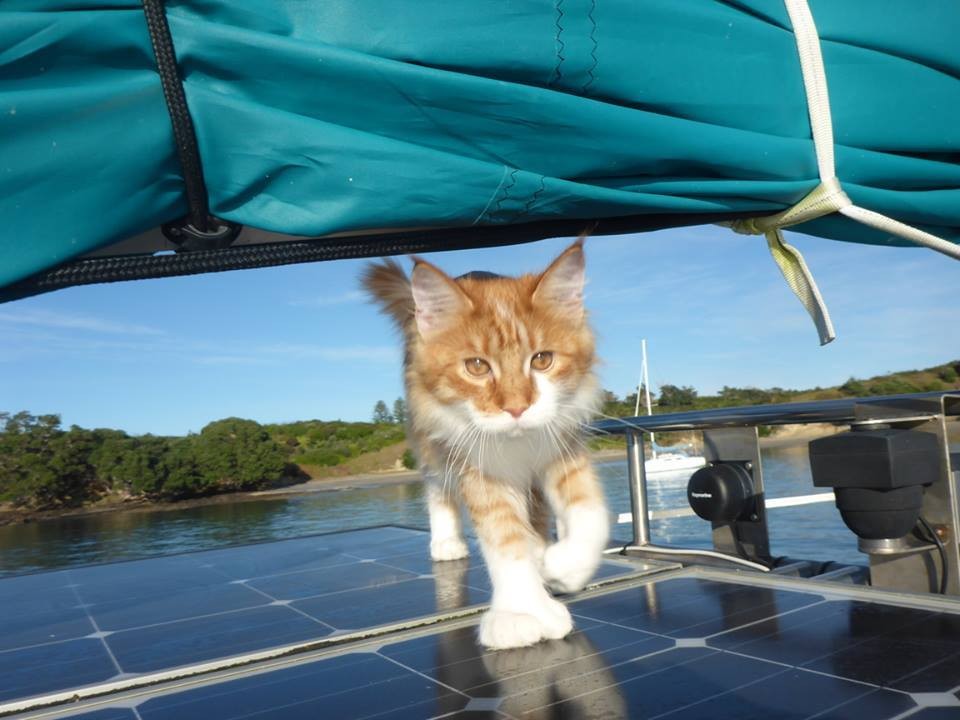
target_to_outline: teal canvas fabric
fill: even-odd
[[[772,0],[514,0],[504,4],[453,0],[308,2],[303,0],[168,0],[167,11],[214,214],[247,226],[306,236],[367,229],[513,224],[558,218],[598,218],[651,214],[772,213],[792,205],[819,183],[795,41],[783,3]],[[3,0],[0,17],[0,287],[187,213],[169,121],[141,6],[124,0]],[[809,3],[820,33],[833,113],[837,173],[853,203],[960,242],[960,5],[953,0],[927,0],[921,9],[900,0],[815,0]],[[800,226],[800,232],[856,242],[905,244],[834,214]]]

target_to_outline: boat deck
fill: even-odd
[[[411,528],[386,527],[0,579],[0,713],[29,717],[73,717],[91,720],[179,720],[229,718],[618,718],[913,718],[920,720],[960,717],[960,604],[943,598],[876,591],[848,585],[618,558],[606,562],[592,588],[567,599],[578,629],[568,638],[517,650],[490,652],[477,646],[474,628],[489,596],[489,582],[476,553],[470,560],[432,564],[427,555],[428,534]]]

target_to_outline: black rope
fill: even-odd
[[[79,285],[157,278],[351,258],[384,257],[394,255],[503,246],[530,242],[552,237],[575,236],[590,222],[585,220],[563,219],[504,226],[477,226],[459,229],[433,229],[374,235],[282,241],[263,245],[239,245],[215,249],[193,249],[165,255],[133,255],[100,257],[75,260],[0,289],[0,303]],[[672,227],[711,223],[732,219],[734,214],[710,215],[646,215],[604,219],[596,223],[595,234],[604,235],[644,232]]]
[[[186,103],[186,99],[178,69],[171,35],[164,8],[164,0],[142,0],[148,30],[153,48],[172,127],[178,156],[183,175],[189,212],[189,224],[203,233],[208,232],[209,222],[208,198],[193,123]]]

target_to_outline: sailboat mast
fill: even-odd
[[[652,415],[652,408],[649,387],[648,366],[646,346],[646,338],[641,339],[642,359],[642,385],[645,395],[645,403],[647,415]],[[650,432],[650,446],[652,457],[656,458],[655,434]],[[639,387],[638,389],[637,403],[639,406]]]

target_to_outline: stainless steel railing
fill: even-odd
[[[949,478],[952,464],[960,473],[960,463],[948,453],[943,426],[944,419],[949,416],[960,416],[960,393],[929,392],[923,393],[716,409],[599,420],[591,424],[591,431],[602,434],[625,434],[627,445],[627,464],[631,501],[630,519],[633,526],[633,542],[626,549],[639,550],[650,556],[717,560],[718,556],[728,562],[766,570],[763,565],[722,552],[715,529],[714,539],[717,550],[710,551],[661,547],[651,543],[650,530],[651,513],[648,506],[643,435],[650,432],[698,430],[735,433],[740,431],[720,429],[750,428],[760,425],[779,425],[825,423],[856,426],[883,423],[901,426],[922,426],[940,435],[947,452],[947,473]],[[950,506],[943,519],[953,533],[958,529],[955,491],[950,486],[941,493]],[[818,502],[832,494],[804,498],[804,502]],[[762,493],[762,475],[757,461],[756,476]],[[951,564],[956,566],[960,559],[955,551]],[[937,493],[932,492],[930,502],[935,502]],[[753,452],[759,462],[759,449]]]

